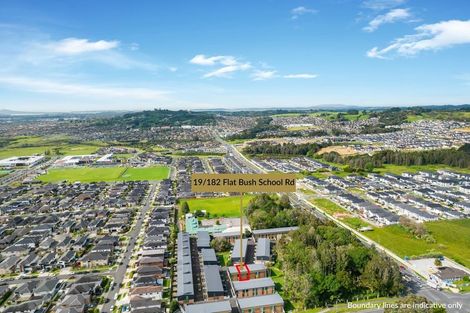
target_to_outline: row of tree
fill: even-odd
[[[244,149],[244,153],[251,155],[301,155],[312,156],[323,148],[329,146],[331,143],[308,143],[302,144],[286,143],[278,144],[264,143],[265,142],[246,146]]]
[[[412,152],[387,150],[378,152],[373,155],[357,155],[344,157],[335,152],[326,153],[321,156],[325,161],[343,164],[347,164],[350,171],[371,171],[376,167],[381,167],[385,164],[389,164],[406,166],[417,165],[423,165],[442,164],[454,167],[466,168],[470,168],[470,144],[466,144],[458,149],[440,149],[421,151],[414,151]]]

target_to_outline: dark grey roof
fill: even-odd
[[[274,294],[260,296],[244,298],[239,298],[238,301],[239,305],[241,309],[256,307],[269,306],[269,305],[282,304],[283,306],[283,300],[280,296],[280,295],[276,293]]]
[[[211,263],[217,263],[217,257],[214,249],[202,249],[200,255],[201,253],[202,259],[204,264]]]
[[[266,270],[266,266],[264,264],[256,263],[254,264],[245,264],[245,266],[249,266],[248,267],[251,272],[264,271]],[[235,266],[229,266],[228,269],[230,274],[234,274],[238,273],[238,272]]]
[[[261,288],[266,287],[274,287],[275,285],[273,280],[269,277],[264,277],[266,278],[252,279],[244,281],[234,281],[233,284],[234,289],[238,291],[239,290],[244,290]]]
[[[438,270],[435,275],[441,279],[443,280],[450,279],[459,279],[466,276],[470,276],[470,274],[462,270],[456,268],[448,267],[443,266],[445,267],[439,267]]]
[[[196,304],[186,305],[185,310],[186,313],[220,313],[231,312],[231,306],[229,301],[221,301],[217,302],[201,303]]]
[[[263,238],[261,238],[257,240],[256,247],[256,251],[255,255],[257,259],[262,259],[269,258],[270,256],[270,248],[271,242],[269,239]]]
[[[194,290],[192,270],[192,266],[189,234],[187,233],[179,232],[177,240],[177,297],[190,297],[194,296]]]
[[[208,293],[214,293],[224,292],[224,290],[220,274],[220,267],[217,265],[205,265],[203,269],[206,289]]]
[[[238,260],[240,257],[240,248],[242,248],[242,253],[243,259],[247,259],[246,258],[248,239],[243,239],[242,242],[242,247],[240,247],[240,239],[236,239],[233,247],[231,258],[234,259]]]
[[[206,231],[198,231],[197,236],[197,246],[199,249],[202,248],[209,248],[210,246],[210,237],[208,232]]]

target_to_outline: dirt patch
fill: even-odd
[[[317,153],[320,154],[332,152],[335,152],[339,154],[340,155],[353,155],[358,153],[358,151],[352,147],[346,146],[331,146],[323,148]]]
[[[467,133],[470,132],[470,127],[465,127],[463,128],[459,128],[453,129],[453,131],[458,132],[463,132]]]

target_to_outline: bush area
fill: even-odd
[[[372,172],[377,167],[381,167],[385,164],[390,164],[404,166],[417,166],[424,165],[441,164],[454,167],[465,168],[470,168],[470,144],[466,144],[458,149],[439,149],[433,150],[408,152],[387,150],[378,152],[373,155],[357,155],[344,157],[335,152],[326,153],[321,156],[325,161],[343,164],[347,165],[345,171],[363,171]]]
[[[266,194],[262,194],[257,196],[251,200],[248,206],[245,210],[245,214],[247,217],[252,228],[258,229],[285,227],[298,225],[300,211],[291,207],[288,197],[284,195],[280,198]]]
[[[100,126],[116,126],[123,127],[142,128],[146,129],[151,127],[160,126],[170,126],[193,125],[212,125],[216,123],[215,114],[207,112],[195,112],[186,110],[172,111],[170,110],[156,109],[152,111],[146,111],[126,114],[112,118],[96,120],[95,125]]]
[[[250,155],[289,155],[287,156],[296,155],[301,155],[312,156],[323,148],[329,146],[329,143],[307,143],[303,144],[285,143],[281,144],[261,143],[246,146],[243,152]]]
[[[309,308],[339,301],[344,301],[360,295],[369,294],[389,296],[396,296],[402,291],[401,276],[397,265],[391,260],[372,249],[364,246],[346,230],[331,224],[322,224],[317,220],[313,220],[309,223],[301,225],[300,229],[292,233],[292,240],[288,240],[279,242],[276,249],[280,268],[284,273],[284,292],[292,301],[301,303],[303,307]]]
[[[276,125],[271,125],[272,118],[268,116],[269,117],[262,117],[258,119],[256,125],[237,134],[231,136],[226,139],[230,140],[251,139],[262,137],[263,133],[271,131],[275,131],[283,129],[283,127]]]
[[[263,194],[255,197],[247,208],[247,215],[251,222],[255,221],[254,228],[275,227],[299,225],[299,230],[292,232],[289,238],[284,237],[277,244],[275,252],[277,256],[277,266],[283,273],[283,292],[285,296],[302,307],[309,308],[328,304],[366,294],[392,296],[397,295],[402,291],[401,278],[398,266],[393,262],[373,249],[364,246],[348,231],[329,222],[323,222],[311,215],[291,206],[286,196],[280,198]],[[293,218],[280,218],[284,214]],[[257,214],[262,214],[262,218],[258,218]]]

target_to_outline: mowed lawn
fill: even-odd
[[[160,180],[168,178],[170,170],[169,167],[163,166],[153,166],[155,167],[135,168],[129,168],[119,177],[123,180],[129,181],[142,180]]]
[[[168,177],[169,168],[164,166],[154,166],[156,167],[138,168],[115,167],[97,168],[90,167],[76,168],[52,169],[45,174],[38,177],[38,179],[44,182],[50,182],[65,181],[74,182],[78,181],[83,182],[97,182],[102,181],[106,182],[119,181],[128,181],[151,180],[160,180]]]
[[[447,220],[425,223],[426,227],[436,241],[435,243],[428,243],[424,240],[416,239],[402,227],[395,225],[380,228],[376,228],[372,231],[363,234],[402,257],[409,256],[407,257],[417,256],[429,253],[440,253],[470,268],[470,219],[462,219],[460,220]]]
[[[194,212],[197,210],[206,210],[213,217],[240,217],[240,197],[233,197],[212,198],[190,199],[185,199],[180,201],[180,203],[187,202],[189,206],[190,212]],[[243,206],[246,207],[248,203],[254,196],[250,195],[245,195],[243,199]],[[181,214],[183,212],[180,210]]]

